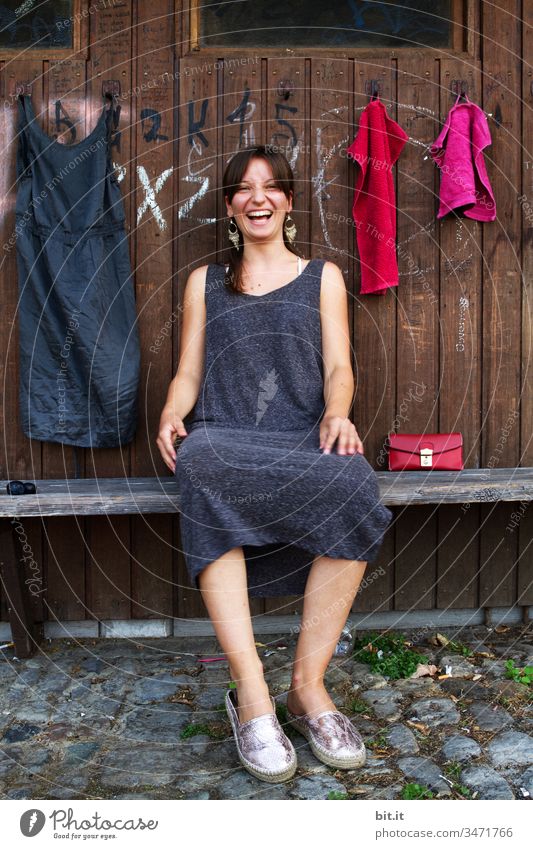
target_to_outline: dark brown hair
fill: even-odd
[[[249,163],[254,158],[262,158],[269,164],[272,170],[274,180],[278,183],[288,200],[292,191],[294,196],[294,176],[290,165],[284,154],[276,150],[271,145],[259,145],[244,148],[235,153],[225,169],[222,182],[223,195],[228,197],[230,204],[245,173]],[[242,264],[244,245],[242,235],[239,229],[239,245],[236,249],[232,245],[228,246],[225,264],[229,264],[229,268],[226,274],[226,280],[229,286],[236,291],[242,291]],[[300,257],[300,255],[293,245],[288,241],[284,231],[283,233],[284,243],[288,250]]]

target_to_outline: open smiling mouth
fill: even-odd
[[[272,216],[272,211],[266,211],[258,213],[249,213],[245,215],[249,220],[254,222],[259,220],[259,222],[269,220]]]

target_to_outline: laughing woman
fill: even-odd
[[[347,291],[341,271],[335,264],[316,258],[301,258],[294,249],[295,229],[290,213],[293,201],[293,173],[284,155],[264,145],[236,152],[226,168],[222,187],[228,215],[229,262],[204,265],[191,272],[185,288],[179,365],[162,411],[157,445],[178,484],[182,546],[189,576],[201,593],[236,686],[227,690],[226,705],[241,763],[254,777],[273,782],[289,779],[296,770],[296,752],[280,726],[255,645],[248,597],[304,595],[303,610],[287,703],[289,723],[305,737],[318,760],[337,768],[354,768],[365,763],[365,746],[353,723],[335,705],[324,686],[324,675],[368,564],[376,558],[392,514],[380,501],[377,477],[364,456],[362,441],[348,416],[355,389],[350,353]]]

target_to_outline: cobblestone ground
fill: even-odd
[[[505,661],[512,658],[517,666],[533,665],[533,634],[523,628],[492,629],[481,627],[441,632],[471,648],[473,655],[451,654],[449,648],[430,646],[415,633],[403,632],[440,670],[431,677],[388,680],[353,658],[332,659],[325,682],[337,706],[350,716],[365,739],[369,758],[363,768],[348,771],[331,769],[314,758],[305,739],[284,725],[297,750],[299,768],[293,780],[273,786],[255,779],[240,767],[223,703],[229,671],[226,661],[206,663],[197,659],[221,655],[215,638],[179,638],[138,642],[115,640],[56,641],[46,643],[35,657],[24,661],[13,660],[13,650],[4,650],[0,658],[0,797],[10,799],[228,799],[245,798],[318,799],[336,798],[398,799],[409,782],[423,785],[438,798],[516,799],[533,797],[533,706],[530,687],[505,678]],[[266,675],[282,724],[296,636],[257,637]]]

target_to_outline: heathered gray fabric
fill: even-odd
[[[320,309],[320,286],[324,260],[312,259],[294,281],[262,296],[234,292],[225,282],[224,265],[209,264],[206,282],[206,357],[203,381],[195,407],[183,421],[188,432],[177,452],[176,471],[179,493],[181,540],[188,573],[196,588],[200,571],[231,548],[242,545],[246,561],[249,596],[302,595],[315,554],[373,562],[393,513],[379,502],[379,489],[375,472],[362,454],[348,455],[324,454],[319,447],[319,426],[324,410]]]

